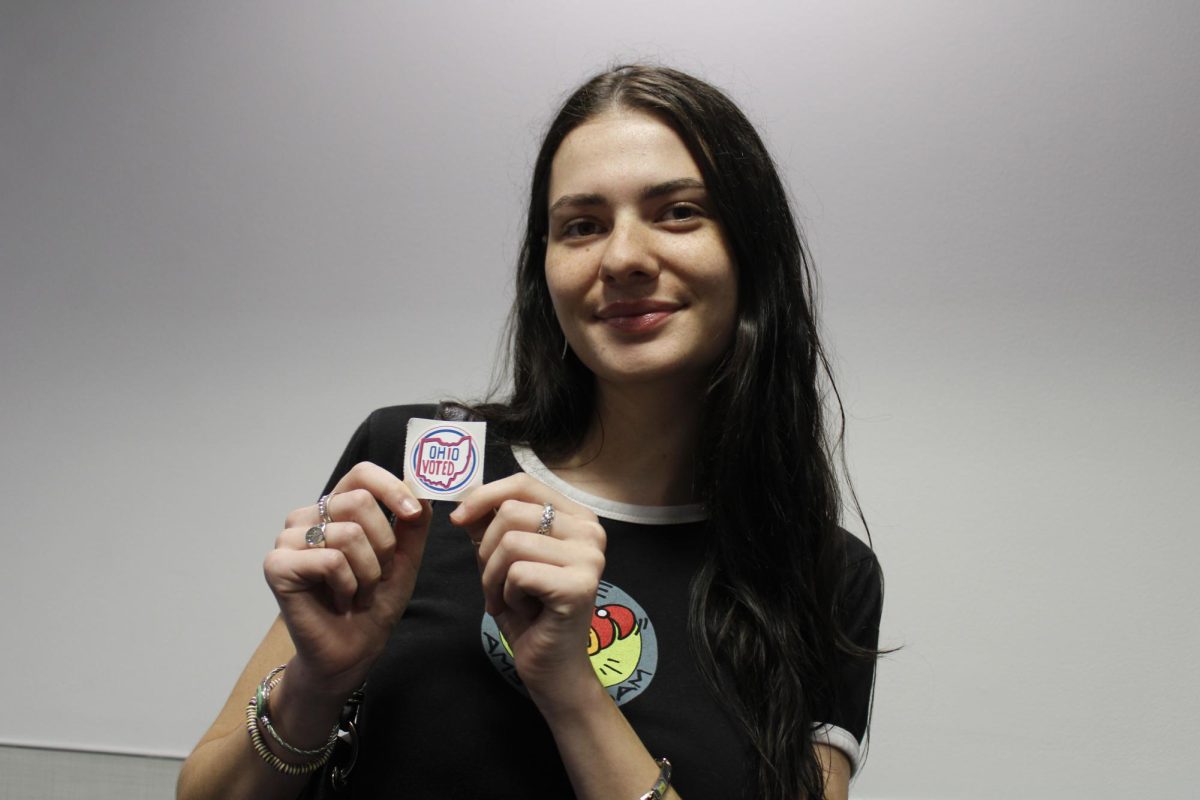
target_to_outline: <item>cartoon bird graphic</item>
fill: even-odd
[[[628,607],[617,604],[595,606],[589,631],[588,652],[593,668],[601,682],[606,688],[622,682],[631,676],[639,663],[642,647],[642,636],[636,615]]]

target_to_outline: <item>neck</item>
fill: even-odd
[[[677,505],[698,502],[694,488],[694,471],[703,395],[703,387],[664,387],[660,385],[606,386],[598,383],[595,414],[580,448],[559,463],[549,466],[559,477],[587,492],[612,500],[642,505]]]

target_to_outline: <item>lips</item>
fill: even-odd
[[[617,301],[601,307],[596,313],[596,317],[609,327],[622,331],[639,333],[652,330],[660,326],[674,313],[682,308],[681,304],[669,301],[647,300]]]

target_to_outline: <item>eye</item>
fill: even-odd
[[[660,216],[660,220],[669,223],[685,223],[692,222],[704,216],[704,210],[692,203],[677,203],[668,207]]]
[[[602,233],[602,227],[593,219],[572,219],[561,227],[561,238],[584,238]]]

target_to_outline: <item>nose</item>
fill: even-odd
[[[653,248],[653,232],[638,219],[617,219],[605,241],[600,263],[600,276],[605,283],[622,283],[652,280],[659,274],[659,264]]]

